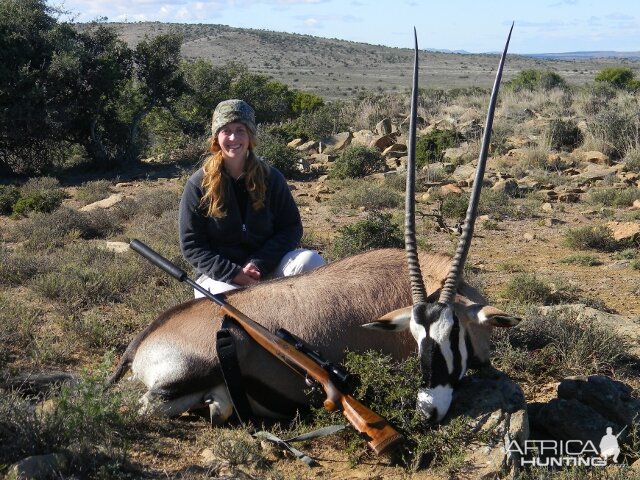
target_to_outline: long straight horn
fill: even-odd
[[[416,242],[415,223],[415,178],[416,134],[417,107],[418,87],[418,46],[416,30],[414,26],[414,60],[413,79],[411,99],[411,109],[409,131],[408,158],[407,163],[405,217],[405,247],[408,264],[412,296],[414,305],[418,303],[426,303],[427,296],[420,268]]]
[[[440,295],[439,302],[449,304],[453,301],[468,253],[472,239],[484,174],[488,152],[495,109],[504,64],[513,27],[513,22],[501,58],[491,94],[481,149],[463,229],[458,244],[456,252],[452,261],[452,266]]]

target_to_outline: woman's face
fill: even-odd
[[[250,143],[249,133],[247,127],[242,122],[233,122],[226,125],[220,129],[217,135],[217,140],[221,150],[224,159],[228,161],[245,161]]]

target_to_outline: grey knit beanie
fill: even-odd
[[[216,107],[213,114],[212,123],[212,133],[214,137],[223,126],[233,122],[241,122],[248,128],[253,136],[256,137],[255,113],[252,107],[247,103],[242,100],[236,99],[221,101]]]

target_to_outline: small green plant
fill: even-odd
[[[586,266],[595,266],[602,265],[603,262],[597,257],[592,255],[584,254],[576,254],[565,257],[560,260],[563,263],[575,265]]]
[[[640,189],[631,187],[623,189],[615,188],[605,188],[590,190],[587,196],[587,201],[593,204],[597,204],[609,207],[613,207],[622,208],[631,206],[635,200],[640,199]]]
[[[619,248],[619,244],[613,237],[610,229],[602,224],[595,226],[588,226],[573,228],[569,229],[565,234],[565,243],[568,247],[583,250],[591,249],[601,251],[613,251]]]
[[[566,88],[567,84],[563,77],[556,73],[550,70],[541,71],[534,69],[527,69],[519,72],[510,80],[506,83],[506,87],[514,91],[529,90],[529,91],[542,90],[550,90],[554,88]]]
[[[44,213],[48,213],[53,211],[61,205],[63,198],[62,192],[57,191],[50,191],[48,192],[35,192],[19,198],[13,205],[13,215],[16,217],[23,217],[35,212]]]
[[[77,200],[83,205],[87,205],[106,198],[111,194],[111,183],[107,180],[98,180],[85,183],[78,188],[76,195]]]
[[[342,227],[338,230],[338,236],[332,243],[329,254],[330,257],[335,259],[344,257],[375,248],[402,248],[404,244],[403,232],[399,225],[393,223],[391,219],[391,214],[387,214],[375,211],[369,214],[366,218],[348,226]]]
[[[552,119],[547,127],[546,134],[546,138],[547,142],[552,149],[559,150],[564,150],[571,151],[580,145],[583,139],[583,135],[576,122],[572,120]]]
[[[633,172],[640,173],[640,148],[634,147],[628,149],[626,153],[624,158],[625,168],[629,171]]]
[[[7,215],[12,213],[14,205],[19,198],[20,194],[19,190],[17,187],[10,185],[0,185],[0,215]]]
[[[534,274],[526,273],[516,273],[505,286],[502,295],[509,300],[525,304],[544,304],[551,300],[552,296],[552,288],[548,283],[541,280]]]
[[[492,360],[495,366],[517,380],[527,383],[561,379],[573,375],[608,374],[612,369],[622,367],[627,357],[628,342],[609,328],[599,324],[596,319],[580,318],[580,312],[568,307],[558,307],[545,315],[536,308],[530,307],[524,315],[524,319],[516,329],[503,329],[495,334]]]
[[[428,164],[442,161],[446,149],[452,147],[459,146],[464,139],[461,134],[453,130],[441,130],[437,128],[428,133],[418,136],[416,143],[416,167],[419,169]]]
[[[335,160],[330,171],[330,177],[339,179],[354,178],[359,178],[385,170],[385,163],[381,154],[377,149],[358,145],[353,145],[348,147],[343,151],[342,155]]]
[[[362,207],[368,210],[377,210],[385,208],[398,208],[402,203],[403,199],[397,192],[379,183],[361,180],[350,180],[343,181],[342,188],[331,198],[330,203],[341,210],[346,206],[354,209]]]
[[[294,177],[298,172],[298,163],[301,155],[294,149],[288,146],[283,139],[260,128],[258,131],[258,141],[257,154],[264,158],[268,163],[278,169],[285,177],[290,178]]]

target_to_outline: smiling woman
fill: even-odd
[[[182,197],[179,214],[180,243],[184,256],[200,275],[197,282],[215,294],[242,286],[255,284],[267,278],[293,275],[324,265],[324,261],[318,252],[296,248],[301,239],[303,230],[299,212],[284,178],[280,172],[255,155],[256,137],[255,113],[251,106],[238,98],[221,102],[214,111],[212,122],[212,135],[209,140],[209,154],[204,163],[188,180]]]

